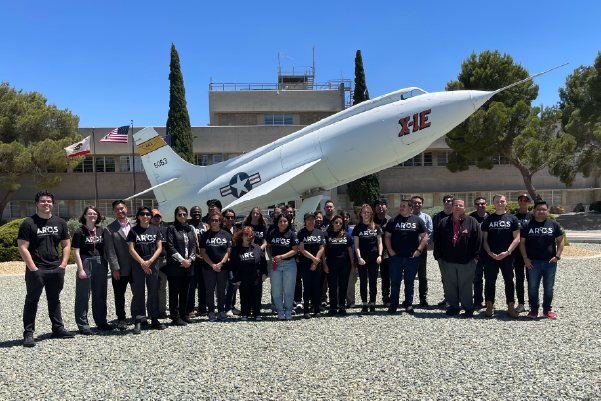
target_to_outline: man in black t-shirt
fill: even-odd
[[[389,258],[388,251],[385,244],[383,244],[383,252],[380,266],[381,288],[383,305],[389,307],[390,305],[389,297],[390,295],[390,287],[389,264]],[[374,203],[374,223],[379,225],[384,232],[387,224],[393,218],[387,214],[387,209],[388,207],[386,198],[379,198]]]
[[[196,296],[198,296],[198,315],[204,315],[208,314],[206,303],[206,291],[204,277],[202,271],[203,260],[198,254],[193,263],[195,268],[190,284],[187,305],[187,310],[188,316],[195,316],[194,308],[196,301]],[[202,209],[198,206],[193,206],[190,210],[191,219],[188,223],[194,228],[197,240],[200,241],[202,234],[207,230],[207,226],[201,221],[202,215]],[[198,248],[196,252],[200,252]]]
[[[473,283],[474,292],[473,297],[473,305],[474,309],[482,308],[484,300],[483,292],[484,276],[484,258],[481,258],[477,263]],[[488,205],[486,199],[483,197],[477,197],[474,201],[475,211],[470,214],[478,223],[481,227],[483,222],[491,213],[485,210]]]
[[[494,312],[495,288],[498,274],[500,269],[504,279],[506,299],[508,306],[508,316],[515,318],[520,316],[515,310],[514,297],[513,268],[513,263],[514,255],[511,254],[519,246],[520,238],[520,228],[519,223],[516,217],[506,212],[506,207],[507,203],[505,195],[498,194],[493,197],[493,201],[496,211],[485,219],[481,227],[482,230],[485,265],[485,291],[486,309],[485,316],[492,317]]]
[[[43,190],[36,195],[35,202],[38,212],[24,221],[20,227],[17,240],[18,248],[22,258],[26,265],[25,279],[27,291],[23,315],[24,331],[24,339],[23,346],[28,347],[36,346],[33,337],[35,329],[35,320],[39,299],[45,288],[48,305],[49,316],[52,323],[52,337],[62,339],[75,337],[73,333],[66,330],[62,320],[60,301],[60,293],[64,284],[64,276],[70,253],[70,239],[67,224],[64,220],[51,214],[55,196],[47,190]],[[58,246],[60,242],[62,249],[62,258],[59,254]]]
[[[441,220],[447,217],[452,216],[453,212],[453,204],[454,196],[449,194],[443,196],[443,211],[435,214],[432,219],[433,221],[433,234],[436,239],[436,230],[439,225]],[[443,294],[444,292],[444,278],[442,267],[440,261],[438,261],[441,274],[441,281],[443,285]],[[438,307],[439,306],[445,307],[447,303],[445,295],[442,301],[438,303]]]
[[[405,292],[405,299],[403,305],[407,313],[414,314],[412,306],[414,291],[414,283],[419,267],[420,254],[425,251],[428,238],[426,225],[423,220],[412,213],[413,202],[409,199],[403,199],[400,203],[399,214],[386,225],[385,243],[390,257],[390,273],[391,287],[390,306],[387,313],[395,314],[399,305],[400,286],[404,274]]]
[[[157,209],[152,210],[153,215],[151,219],[150,223],[161,231],[162,237],[162,250],[159,258],[157,259],[159,271],[159,287],[158,291],[159,301],[159,319],[167,319],[167,276],[164,270],[167,263],[166,243],[167,239],[167,228],[163,226],[161,212]]]
[[[525,279],[529,280],[528,275],[528,270],[525,266],[523,259],[520,252],[516,252],[514,263],[516,290],[518,301],[518,305],[515,311],[519,313],[525,311],[525,292],[524,283]],[[515,215],[520,224],[520,228],[523,228],[530,220],[534,219],[533,213],[529,212],[528,208],[530,201],[528,194],[523,194],[518,197],[519,211]]]
[[[555,221],[547,218],[548,214],[548,207],[545,201],[535,202],[534,213],[534,218],[522,227],[521,235],[520,252],[529,271],[530,278],[528,288],[530,308],[529,319],[538,317],[539,299],[538,295],[541,278],[543,282],[543,317],[556,318],[556,316],[551,310],[557,262],[560,258],[564,245],[563,231],[560,225]]]

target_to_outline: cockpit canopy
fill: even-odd
[[[409,90],[408,91],[401,94],[401,100],[405,100],[410,98],[413,97],[425,94],[426,92],[418,88],[411,88],[413,89]]]

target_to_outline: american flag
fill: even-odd
[[[107,135],[99,141],[101,142],[124,143],[128,143],[128,134],[129,126],[123,126],[114,129]]]

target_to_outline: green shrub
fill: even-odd
[[[506,212],[513,214],[515,214],[519,212],[519,206],[518,202],[508,202],[506,208]],[[491,204],[485,209],[491,213],[495,213],[497,211],[496,210],[495,206]],[[528,211],[532,211],[534,208],[534,204],[531,202],[528,206]]]
[[[4,248],[17,247],[17,242],[18,232],[21,225],[25,218],[22,219],[14,220],[0,227],[0,248]]]
[[[601,212],[601,201],[597,201],[590,204],[589,209],[590,211],[594,211]]]
[[[18,247],[5,247],[7,248],[2,247],[1,249],[0,247],[0,262],[15,261],[20,261],[22,260],[20,254],[18,250]]]
[[[423,212],[433,218],[434,215],[444,210],[444,207],[440,206],[436,206],[431,208],[422,210]]]

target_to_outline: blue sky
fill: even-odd
[[[601,45],[601,32],[598,28],[601,2],[457,1],[313,2],[214,2],[98,1],[74,2],[22,1],[2,4],[0,79],[26,91],[34,90],[42,93],[60,108],[68,108],[81,117],[80,127],[127,125],[132,118],[136,126],[164,126],[167,118],[169,95],[169,55],[171,42],[175,43],[180,56],[191,122],[195,126],[208,124],[208,82],[267,83],[277,83],[277,53],[282,52],[294,58],[281,60],[283,66],[311,65],[311,47],[315,46],[317,83],[330,79],[354,78],[354,59],[357,48],[362,51],[368,88],[372,98],[408,86],[418,86],[427,91],[442,91],[449,80],[456,78],[462,61],[474,51],[495,50],[508,53],[533,74],[566,62],[571,64],[537,79],[540,89],[536,104],[552,105],[559,101],[557,89],[564,85],[566,76],[580,65],[592,65]]]

